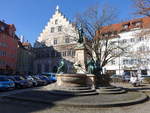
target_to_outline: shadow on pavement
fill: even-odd
[[[55,106],[57,105],[54,103],[58,102],[63,101],[67,99],[74,97],[72,96],[63,96],[49,93],[51,92],[49,91],[40,91],[36,90],[38,91],[32,91],[24,92],[8,96],[3,97],[0,101],[0,113],[26,113],[37,112],[43,110],[49,109]],[[63,91],[62,93],[64,93]]]

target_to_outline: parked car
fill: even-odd
[[[126,82],[129,82],[131,77],[131,72],[124,72],[122,76],[122,80]]]
[[[48,83],[44,80],[40,79],[38,75],[34,76],[31,77],[35,78],[33,79],[37,81],[38,85],[39,86],[46,85]]]
[[[127,75],[123,75],[122,78],[123,81],[125,81],[129,82],[131,77],[132,76]]]
[[[39,78],[47,82],[47,84],[52,83],[52,81],[46,76],[43,75],[39,76]]]
[[[25,79],[32,83],[32,86],[38,86],[38,84],[36,80],[31,76],[24,76]]]
[[[114,74],[111,76],[110,77],[113,83],[114,82],[121,82],[122,81],[122,77],[123,76]]]
[[[0,76],[0,90],[8,90],[16,88],[15,87],[15,83],[11,80],[6,77],[8,76]]]
[[[16,88],[24,88],[31,87],[31,83],[24,79],[23,77],[19,76],[9,76],[9,79],[13,80],[15,84]]]
[[[57,81],[56,74],[54,73],[44,73],[41,75],[47,76],[52,82],[56,82]]]

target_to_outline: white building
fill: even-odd
[[[135,71],[142,75],[150,75],[150,34],[149,36],[150,30],[150,18],[148,17],[143,17],[145,18],[136,19],[129,21],[117,24],[113,24],[111,28],[113,28],[113,31],[119,32],[119,38],[112,39],[121,46],[126,45],[128,46],[125,54],[119,57],[112,61],[107,65],[106,64],[105,69],[111,73],[122,75],[124,72],[128,73],[132,71]]]
[[[54,48],[48,50],[53,50],[52,53],[52,55],[45,58],[36,59],[34,63],[35,70],[37,71],[34,72],[39,72],[38,70],[42,70],[40,72],[44,72],[44,70],[47,70],[52,71],[53,67],[57,67],[58,66],[61,59],[63,58],[67,62],[68,70],[72,70],[72,65],[75,61],[74,60],[75,51],[74,49],[77,43],[76,42],[77,38],[78,40],[78,34],[76,29],[74,25],[63,15],[59,9],[58,5],[54,14],[50,19],[40,35],[37,40],[34,46],[36,48],[43,48],[48,49],[47,47]],[[45,69],[43,68],[49,66],[47,65],[52,66],[48,68],[50,69]],[[42,50],[40,49],[40,51],[44,51]],[[40,54],[39,52],[38,54]],[[45,51],[46,53],[46,50]],[[40,69],[41,68],[43,69]]]

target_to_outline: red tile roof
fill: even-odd
[[[134,28],[150,28],[150,17],[143,17],[145,18],[141,18],[130,20],[125,22],[109,25],[111,26],[105,26],[100,29],[97,33],[104,33],[113,32],[117,32],[126,31],[127,30],[128,31]],[[138,23],[139,21],[141,24],[137,26],[134,24]],[[124,28],[125,25],[129,26],[126,28]]]

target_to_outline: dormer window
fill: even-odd
[[[130,26],[127,24],[126,24],[122,26],[124,27],[122,28],[126,29]]]
[[[113,33],[111,33],[112,38],[114,36],[116,35]]]
[[[108,37],[108,33],[107,33],[103,35],[106,37]]]
[[[134,25],[136,27],[140,27],[142,23],[143,22],[138,21],[140,22],[135,22]]]
[[[58,24],[58,20],[56,18],[55,23],[56,24]]]

